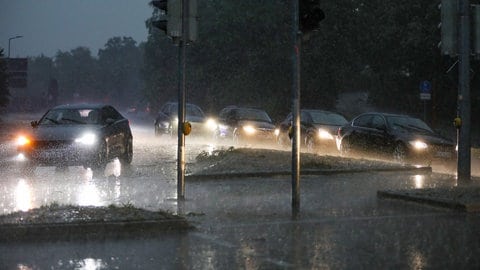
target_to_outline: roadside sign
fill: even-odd
[[[420,99],[423,100],[430,100],[431,98],[431,94],[429,93],[420,93]]]
[[[430,100],[431,98],[431,83],[427,80],[425,80],[420,83],[420,99],[423,100]]]

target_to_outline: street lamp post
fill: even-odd
[[[8,41],[8,58],[10,58],[10,48],[11,40],[19,38],[21,38],[24,36],[18,35],[14,37],[10,37]]]

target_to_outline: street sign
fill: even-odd
[[[429,93],[420,93],[420,99],[423,100],[431,100],[431,94]]]
[[[425,80],[420,83],[420,99],[423,100],[430,100],[431,98],[431,83],[427,80]]]

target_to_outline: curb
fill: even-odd
[[[403,190],[391,191],[393,190],[381,191],[377,191],[377,197],[380,199],[393,199],[413,202],[421,204],[426,204],[432,206],[451,209],[469,213],[474,212],[480,212],[480,196],[471,202],[462,202],[454,199],[450,199],[443,197],[439,195],[433,195],[429,193],[433,190],[447,194],[452,193],[452,190],[439,188],[435,188],[433,189]],[[465,189],[464,191],[466,195],[469,192],[476,192],[473,190],[469,190]]]
[[[407,171],[427,173],[432,173],[432,167],[393,167],[391,168],[379,168],[357,169],[351,169],[347,170],[343,169],[327,169],[321,170],[309,169],[305,169],[301,170],[301,175],[328,175],[348,173],[380,172],[403,172]],[[226,173],[198,174],[193,174],[185,176],[186,180],[208,180],[230,178],[243,178],[264,177],[268,177],[287,176],[293,173],[290,171],[276,171],[272,172],[261,171],[257,172]]]
[[[89,222],[55,223],[23,224],[4,224],[0,225],[0,242],[36,241],[49,240],[47,241],[66,240],[99,240],[109,238],[133,237],[131,236],[144,237],[154,235],[164,231],[173,232],[181,232],[195,228],[188,223],[186,219],[167,219],[165,220],[137,220],[114,222],[116,221],[106,222],[97,221]]]

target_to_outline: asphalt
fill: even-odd
[[[98,234],[84,239],[32,239],[21,242],[0,242],[0,269],[16,269],[20,266],[35,269],[113,269],[392,269],[478,269],[480,265],[480,217],[476,212],[467,212],[457,207],[445,207],[409,197],[393,198],[378,194],[383,191],[409,193],[430,190],[430,197],[439,198],[432,190],[444,193],[461,190],[451,176],[432,173],[426,168],[421,169],[380,171],[370,170],[351,172],[318,172],[302,176],[300,213],[294,215],[291,206],[291,178],[287,175],[272,175],[268,177],[236,177],[226,174],[208,179],[207,175],[197,179],[189,175],[186,182],[186,201],[177,204],[175,200],[163,201],[163,206],[169,205],[196,228],[177,233],[173,231],[143,235],[133,234],[115,235],[113,229],[97,230]],[[155,199],[157,178],[144,178],[141,182],[131,183],[137,188],[130,190],[151,202]],[[479,189],[475,183],[461,191],[470,195],[470,203],[479,197],[470,191]],[[143,199],[131,203],[141,206]],[[86,268],[91,263],[97,268]]]

